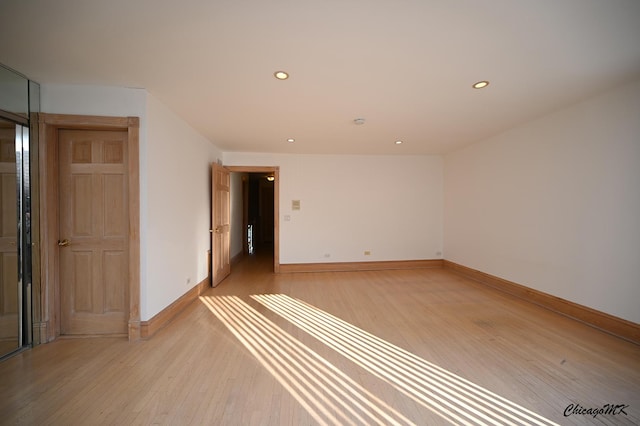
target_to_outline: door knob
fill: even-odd
[[[68,246],[70,243],[71,242],[67,239],[63,239],[65,240],[58,240],[58,246],[63,247]]]

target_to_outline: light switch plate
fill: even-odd
[[[292,200],[292,210],[300,210],[300,200]]]

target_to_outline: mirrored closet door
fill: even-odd
[[[19,185],[16,149],[17,145],[22,145],[23,126],[19,125],[7,120],[0,119],[0,357],[19,349],[22,345],[22,290],[19,274],[19,257],[18,220],[19,208],[18,204],[19,194]]]

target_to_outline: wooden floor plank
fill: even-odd
[[[236,264],[230,277],[202,296],[212,298],[235,296],[267,324],[276,325],[342,371],[357,384],[416,424],[449,424],[443,417],[398,391],[397,386],[368,371],[250,297],[262,294],[281,294],[303,301],[422,359],[559,424],[640,424],[640,347],[570,319],[483,286],[444,269],[388,271],[272,274],[272,259],[255,255]],[[132,343],[116,338],[60,339],[14,356],[0,363],[0,424],[211,424],[246,425],[317,424],[313,417],[213,313],[204,302],[196,301],[150,340]],[[593,409],[608,404],[626,404],[625,415],[608,416],[562,415],[570,403]]]

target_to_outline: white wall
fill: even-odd
[[[445,156],[445,258],[455,262],[640,324],[640,172],[640,80],[595,98],[554,113],[462,150]]]
[[[141,118],[141,129],[145,128],[143,123],[146,113],[146,104],[147,92],[143,89],[138,89],[98,86],[68,85],[47,85],[41,85],[41,111],[48,113],[90,115],[117,116],[135,116]]]
[[[142,320],[149,319],[208,276],[207,263],[207,253],[210,248],[211,164],[221,158],[223,153],[150,94],[147,102],[148,136],[146,155],[147,167],[147,185],[145,189],[147,201],[146,221],[147,225],[146,258],[147,280],[146,293],[141,311]]]
[[[265,154],[224,152],[224,164],[242,166],[280,166],[280,264],[303,263],[433,259],[442,258],[442,210],[443,166],[441,158],[436,156],[385,156]],[[300,211],[292,211],[291,200],[300,200]],[[372,251],[370,256],[363,255],[366,249]]]

